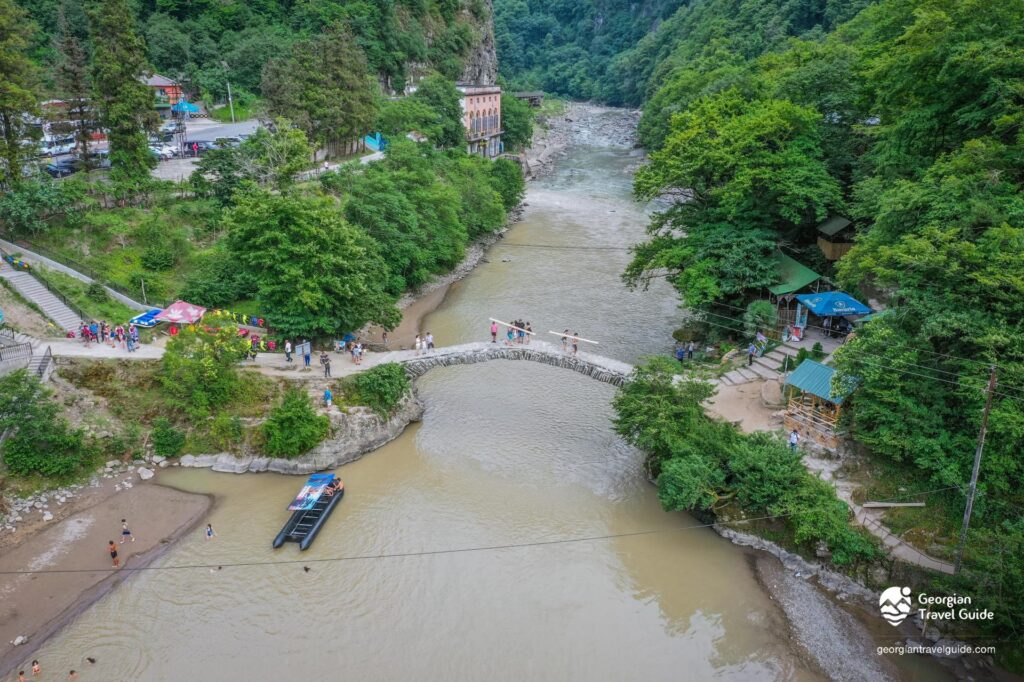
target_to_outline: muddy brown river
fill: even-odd
[[[690,516],[662,512],[654,488],[643,476],[641,454],[618,439],[610,428],[612,388],[569,371],[531,363],[496,362],[432,371],[417,383],[427,414],[397,440],[341,470],[348,493],[310,550],[269,548],[301,479],[268,474],[242,476],[176,469],[160,472],[160,483],[217,496],[210,520],[219,536],[209,543],[198,533],[184,539],[155,565],[251,564],[142,572],[114,590],[48,643],[37,655],[53,673],[83,666],[86,655],[99,661],[81,680],[288,680],[328,678],[360,680],[816,680],[824,677],[793,640],[785,616],[757,580],[752,555],[704,529],[678,530],[696,522]],[[627,148],[580,146],[574,148],[553,176],[530,186],[525,215],[475,272],[454,286],[424,325],[441,345],[487,338],[489,317],[528,319],[539,333],[567,328],[600,342],[600,353],[628,361],[668,351],[678,303],[667,287],[629,293],[618,278],[629,256],[622,248],[642,238],[646,215],[629,197],[630,167],[638,160]],[[422,555],[415,553],[533,543],[653,530],[663,532],[577,542]],[[385,554],[407,556],[339,560]]]

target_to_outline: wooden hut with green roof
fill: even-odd
[[[839,440],[836,429],[842,410],[842,403],[850,392],[837,393],[833,390],[832,381],[835,370],[831,367],[809,359],[803,361],[790,375],[785,383],[790,395],[784,419],[786,431],[795,429],[803,436],[828,449],[836,449]]]

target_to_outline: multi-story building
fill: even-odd
[[[155,100],[155,107],[163,118],[169,117],[172,111],[172,107],[178,103],[183,97],[183,92],[180,84],[173,80],[164,76],[158,74],[154,74],[145,80],[146,85],[153,89]]]
[[[461,102],[463,115],[463,122],[467,136],[467,152],[473,154],[479,154],[492,159],[504,152],[501,140],[502,129],[501,108],[501,87],[493,85],[458,84],[457,88],[462,94]]]

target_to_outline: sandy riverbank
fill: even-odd
[[[40,514],[23,524],[18,533],[5,535],[0,550],[0,572],[34,572],[0,575],[0,679],[20,666],[26,668],[34,653],[50,637],[120,583],[161,556],[180,538],[200,526],[212,504],[211,497],[188,493],[148,482],[143,484],[133,473],[104,480],[98,486],[89,488],[59,510],[53,505],[54,520],[43,523]],[[123,568],[114,571],[107,549],[108,540],[115,540]],[[136,541],[120,544],[121,518],[127,519]],[[17,647],[11,643],[19,636],[28,638],[28,642]],[[131,488],[123,488],[123,479],[135,480]]]

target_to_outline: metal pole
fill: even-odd
[[[996,368],[994,364],[990,369],[990,375],[984,409],[968,492],[967,500],[963,519],[961,532],[954,569],[954,574],[958,574],[961,570],[964,550],[968,533],[969,523],[972,512],[980,466],[984,445],[993,392],[996,385]]]
[[[232,123],[236,123],[233,107],[233,101],[231,89],[230,82],[226,80],[230,112],[231,116]]]
[[[145,288],[144,283],[144,279],[140,278],[141,287],[142,291],[142,295],[144,300],[144,304],[148,306],[148,302],[146,298]]]

